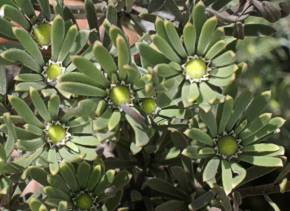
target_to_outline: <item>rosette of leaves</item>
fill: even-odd
[[[50,23],[52,16],[51,12],[51,8],[48,0],[39,0],[35,2],[31,1],[18,0],[16,1],[10,0],[6,0],[0,3],[1,9],[1,15],[0,19],[1,25],[0,36],[10,39],[15,39],[15,35],[12,30],[13,26],[18,26],[24,29],[30,33],[33,38],[41,47],[46,48],[50,45],[51,39],[50,32],[51,34],[51,23]],[[62,9],[57,1],[56,7],[58,8],[54,10],[58,13],[62,13]]]
[[[191,162],[186,162],[184,159],[184,167],[178,166],[173,165],[168,168],[167,173],[167,178],[151,178],[144,183],[143,189],[148,188],[158,193],[158,195],[152,194],[152,196],[156,199],[151,202],[156,202],[159,197],[163,199],[162,202],[158,202],[155,206],[155,210],[158,211],[169,210],[167,211],[184,210],[199,210],[205,207],[216,207],[223,208],[223,210],[232,210],[231,205],[230,199],[226,195],[223,189],[217,186],[208,191],[201,188],[200,184],[192,180],[196,176]]]
[[[61,204],[66,205],[66,210],[115,210],[121,199],[123,192],[123,188],[130,182],[130,176],[127,171],[105,170],[103,163],[98,160],[91,164],[85,161],[69,163],[65,161],[61,163],[59,172],[55,175],[50,174],[38,167],[31,167],[26,170],[25,174],[30,178],[34,179],[44,186],[43,190],[45,197],[43,203],[50,207],[58,208]],[[35,205],[33,206],[41,205],[40,201],[34,199],[30,202],[30,206]]]
[[[202,175],[203,181],[212,187],[217,182],[220,174],[224,191],[228,194],[244,180],[247,172],[244,166],[245,163],[255,166],[270,167],[283,167],[283,162],[284,148],[267,140],[269,137],[278,132],[280,127],[284,124],[285,120],[279,117],[274,117],[269,113],[262,113],[265,108],[270,97],[270,93],[267,91],[253,98],[249,92],[245,92],[240,95],[234,101],[231,96],[227,96],[225,102],[219,105],[216,111],[204,112],[200,111],[200,118],[207,128],[207,132],[197,128],[192,128],[185,131],[186,135],[193,140],[193,145],[184,150],[183,154],[196,159],[202,159],[202,165],[203,171]]]
[[[1,53],[2,58],[14,64],[20,64],[23,66],[21,72],[13,79],[18,82],[15,86],[15,91],[28,91],[30,87],[32,87],[38,90],[45,88],[53,88],[57,82],[58,78],[66,71],[72,71],[74,68],[69,57],[71,55],[80,53],[87,42],[88,38],[88,33],[85,31],[78,31],[77,26],[73,25],[69,26],[66,32],[65,23],[61,16],[56,16],[52,22],[49,34],[51,38],[51,46],[49,50],[45,52],[37,43],[33,38],[29,32],[24,29],[17,27],[13,27],[13,33],[21,45],[23,49],[11,48]]]
[[[232,50],[227,50],[227,43],[224,37],[224,33],[222,29],[217,27],[218,22],[216,17],[207,18],[204,4],[200,1],[194,7],[192,11],[192,21],[187,23],[184,28],[181,36],[172,22],[160,20],[158,17],[155,24],[156,34],[152,36],[152,44],[150,45],[143,43],[139,44],[139,49],[141,57],[142,66],[145,68],[151,67],[156,71],[158,76],[162,78],[162,82],[167,89],[171,96],[180,96],[184,106],[187,107],[196,103],[208,111],[209,105],[217,101],[221,102],[225,99],[222,93],[223,88],[231,83],[235,78],[235,71],[239,68],[235,63],[235,54]]]
[[[150,131],[147,129],[143,119],[139,112],[134,107],[134,103],[138,100],[138,96],[142,88],[142,83],[137,66],[133,63],[128,42],[126,38],[119,28],[111,26],[109,33],[113,44],[111,51],[116,51],[117,58],[111,53],[98,41],[94,43],[93,51],[96,62],[91,61],[81,56],[75,56],[72,60],[78,71],[67,73],[60,78],[60,82],[57,86],[60,90],[80,96],[90,97],[96,99],[97,107],[95,113],[94,128],[99,136],[100,140],[104,140],[112,137],[119,128],[119,126],[124,118],[131,126],[135,133],[136,139],[136,143],[132,143],[132,147],[140,149],[149,142]]]
[[[59,96],[54,94],[49,97],[49,99],[43,99],[39,92],[32,88],[29,93],[34,109],[31,109],[29,105],[22,99],[16,96],[9,96],[9,101],[12,107],[20,117],[23,120],[15,123],[15,134],[18,140],[17,147],[24,152],[22,157],[14,161],[15,164],[26,167],[37,161],[44,165],[48,165],[52,174],[57,174],[59,167],[59,162],[62,160],[73,160],[82,157],[88,160],[94,160],[96,157],[95,147],[99,144],[98,138],[94,137],[91,125],[91,121],[65,109],[59,108],[64,106],[61,102]]]

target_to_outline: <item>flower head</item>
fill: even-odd
[[[201,1],[193,7],[192,16],[192,22],[189,22],[184,26],[182,35],[179,34],[172,22],[157,19],[155,26],[157,34],[153,35],[151,45],[143,43],[139,44],[139,48],[143,67],[146,68],[150,67],[154,68],[160,78],[165,82],[175,80],[176,82],[170,91],[175,94],[173,99],[180,96],[185,107],[191,106],[196,103],[205,110],[209,110],[209,105],[217,101],[223,102],[224,98],[222,91],[223,87],[229,85],[235,78],[235,71],[239,68],[235,63],[235,53],[227,49],[227,44],[225,40],[223,29],[216,28],[218,23],[216,17],[207,18],[205,11],[205,7]]]
[[[51,95],[47,101],[41,97],[37,90],[31,88],[30,95],[34,109],[31,109],[25,101],[18,97],[14,96],[10,96],[9,99],[12,106],[20,117],[24,120],[22,123],[16,126],[16,133],[19,140],[19,148],[27,153],[28,158],[30,158],[31,162],[24,165],[28,165],[41,158],[46,160],[52,174],[56,174],[59,169],[59,163],[63,160],[73,160],[81,157],[91,161],[97,157],[95,150],[100,141],[92,134],[91,122],[88,120],[73,114],[75,113],[68,113],[64,109],[60,109],[61,105],[60,99],[58,95]],[[21,161],[16,161],[14,162],[21,164]]]
[[[196,150],[195,159],[207,159],[203,163],[203,181],[211,185],[217,182],[216,175],[221,171],[222,179],[222,183],[226,193],[230,193],[232,189],[242,182],[246,175],[246,171],[243,166],[245,162],[252,165],[270,167],[281,167],[283,164],[281,157],[284,153],[284,148],[273,143],[265,142],[267,138],[276,133],[285,121],[279,117],[272,118],[270,113],[261,113],[266,106],[269,96],[269,92],[265,92],[253,99],[250,93],[244,92],[234,102],[231,97],[227,96],[224,104],[220,104],[217,109],[217,113],[200,111],[200,117],[207,127],[207,133],[197,128],[188,129],[185,134],[196,142],[196,145],[192,145],[184,151],[185,155],[193,154],[189,151]]]

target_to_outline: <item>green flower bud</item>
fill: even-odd
[[[86,194],[81,194],[76,200],[76,206],[81,210],[87,210],[91,208],[92,207],[92,203],[93,203],[91,198]]]
[[[50,44],[51,40],[51,24],[47,23],[42,23],[38,25],[37,25],[33,28],[32,33],[35,39],[38,43],[39,45],[44,46],[48,46]]]
[[[145,99],[142,103],[142,107],[145,113],[147,114],[151,114],[156,110],[157,106],[156,101],[155,103],[154,99],[150,98]]]
[[[237,142],[235,138],[231,136],[224,136],[218,140],[218,149],[221,154],[225,156],[230,156],[234,155],[237,151],[238,150],[238,146]]]
[[[123,104],[127,104],[129,103],[131,99],[130,96],[130,92],[128,88],[124,86],[117,86],[112,89],[110,94],[110,98],[115,105],[119,106]]]
[[[192,79],[200,79],[205,75],[207,71],[207,67],[204,61],[200,59],[193,59],[186,63],[185,67],[185,71],[188,76]]]
[[[64,139],[66,135],[66,131],[62,126],[58,125],[51,125],[48,129],[48,136],[50,141],[54,144],[56,144],[60,142]]]
[[[52,80],[56,80],[61,74],[62,73],[62,69],[60,65],[56,64],[50,64],[47,69],[46,71],[47,77],[47,79]]]

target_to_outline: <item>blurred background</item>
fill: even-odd
[[[239,79],[237,80],[239,89],[248,89],[254,92],[259,92],[267,90],[271,90],[272,95],[272,99],[268,110],[272,112],[276,115],[280,115],[287,120],[279,136],[277,136],[275,141],[284,144],[288,158],[290,151],[290,16],[272,24],[277,32],[271,37],[247,38],[239,42],[237,48],[238,56],[239,60],[248,63],[248,69],[245,73],[241,74]],[[246,210],[251,210],[258,211],[262,210],[266,211],[274,210],[265,201],[263,197],[257,197],[253,198],[249,198],[245,200],[242,207]],[[286,193],[284,194],[274,194],[270,196],[278,205],[282,211],[290,211],[290,193]],[[254,185],[266,183],[270,183],[277,176],[277,172],[274,172],[249,185]],[[254,21],[249,18],[248,22]]]

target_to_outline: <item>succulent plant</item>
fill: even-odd
[[[195,5],[192,11],[192,21],[187,23],[183,29],[183,33],[181,36],[172,22],[162,20],[157,18],[155,25],[156,30],[156,34],[152,36],[152,45],[140,43],[139,48],[143,67],[147,68],[149,67],[154,68],[158,76],[162,78],[163,83],[170,83],[170,81],[177,81],[175,86],[171,87],[176,95],[181,95],[181,99],[185,107],[191,106],[197,104],[207,110],[209,106],[217,100],[221,102],[225,99],[221,90],[235,79],[235,72],[239,69],[235,62],[235,53],[227,48],[228,43],[225,39],[223,29],[217,27],[218,21],[216,17],[207,18],[204,4],[200,2]]]
[[[59,162],[63,160],[73,160],[82,157],[89,160],[93,160],[96,158],[95,149],[99,142],[97,138],[92,135],[87,135],[92,131],[91,122],[84,118],[75,116],[68,111],[66,113],[65,108],[61,110],[62,103],[58,95],[52,94],[48,100],[42,98],[39,92],[31,87],[30,93],[30,97],[33,105],[37,113],[35,114],[26,102],[20,98],[15,96],[10,96],[9,100],[12,106],[20,117],[21,118],[21,122],[15,126],[15,133],[19,140],[18,145],[19,149],[25,152],[26,156],[21,159],[15,160],[14,163],[21,166],[27,167],[37,160],[42,159],[47,163],[52,174],[57,174],[59,167]]]
[[[81,161],[78,163],[70,163],[62,162],[58,174],[50,174],[37,167],[32,167],[27,169],[25,174],[30,178],[34,179],[44,186],[44,192],[46,197],[43,203],[51,207],[56,207],[63,206],[65,210],[115,210],[122,196],[124,186],[128,183],[130,176],[128,172],[124,171],[119,172],[112,170],[105,171],[102,161],[96,161],[92,163],[89,163],[85,161]],[[29,205],[32,207],[39,205],[41,206],[39,201],[33,198]]]
[[[207,161],[203,162],[203,181],[207,183],[212,187],[217,181],[217,175],[221,174],[222,183],[226,193],[228,194],[245,179],[246,174],[246,170],[241,163],[245,162],[253,165],[267,167],[279,167],[283,166],[283,161],[282,157],[285,152],[283,147],[273,143],[265,141],[279,130],[286,121],[279,117],[272,118],[270,113],[262,113],[270,97],[270,92],[264,92],[254,98],[249,92],[244,92],[234,100],[229,95],[223,104],[219,104],[216,112],[200,112],[200,117],[207,127],[207,133],[198,128],[192,128],[185,131],[185,134],[194,141],[190,147],[182,153],[191,155],[197,159],[202,159]],[[196,150],[196,154],[192,153]]]
[[[51,36],[52,42],[48,52],[44,51],[32,38],[27,30],[19,28],[13,28],[14,35],[24,49],[11,48],[1,53],[1,57],[10,62],[14,62],[19,63],[23,66],[21,72],[13,79],[18,82],[14,91],[28,91],[30,87],[40,90],[44,88],[54,88],[58,81],[59,77],[67,71],[72,71],[74,68],[69,59],[69,56],[73,54],[77,54],[81,52],[88,39],[88,35],[83,31],[78,31],[77,26],[71,25],[67,31],[65,29],[65,22],[61,16],[56,16],[53,20],[51,26],[53,30],[52,32],[46,32]]]
[[[283,31],[273,35],[275,31],[271,24],[265,21],[274,22],[287,15],[290,10],[289,4],[254,0],[233,1],[227,0],[200,0],[196,1],[178,0],[119,0],[101,1],[87,0],[71,5],[62,0],[0,0],[0,210],[30,210],[35,211],[58,210],[155,210],[159,211],[226,210],[244,210],[244,198],[262,195],[269,205],[279,210],[268,194],[290,192],[288,178],[290,165],[287,161],[287,142],[289,135],[286,127],[282,129],[282,135],[277,137],[285,120],[279,117],[278,99],[271,99],[269,88],[287,105],[287,81],[287,70],[278,73],[280,61],[272,62],[267,55],[253,65],[250,62],[251,73],[258,75],[258,80],[251,85],[245,72],[249,55],[241,56],[241,50],[247,49],[249,53],[261,38],[268,44],[269,37],[260,38],[261,34],[269,36],[276,46],[283,45],[283,51],[274,51],[282,61],[288,45],[286,33],[280,42],[277,38]],[[255,38],[250,48],[241,40],[250,36]],[[264,69],[262,63],[271,63],[271,71]],[[263,43],[263,53],[270,50]],[[272,180],[268,185],[263,183]],[[253,88],[258,83],[259,88]]]

